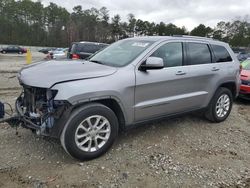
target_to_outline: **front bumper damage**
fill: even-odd
[[[66,101],[59,101],[53,100],[58,91],[44,88],[33,87],[27,86],[23,86],[23,91],[17,99],[15,105],[15,111],[14,115],[7,117],[5,116],[0,119],[0,123],[5,122],[12,126],[21,126],[30,129],[40,135],[55,137],[59,137],[62,125],[65,123],[67,115],[71,110],[71,105]],[[3,109],[3,105],[1,105]]]

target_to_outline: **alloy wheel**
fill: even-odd
[[[222,118],[226,116],[229,111],[230,107],[230,99],[228,95],[226,94],[222,94],[224,95],[221,95],[217,101],[216,106],[216,115],[220,118]]]
[[[110,136],[111,132],[111,127],[110,122],[103,116],[99,115],[95,115],[87,118],[82,121],[78,126],[75,133],[75,140],[77,147],[81,150],[85,152],[95,152],[104,146],[108,140]]]

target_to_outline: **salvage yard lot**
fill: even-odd
[[[250,102],[241,100],[237,100],[230,116],[226,121],[220,124],[213,124],[199,117],[192,115],[187,115],[138,127],[121,134],[115,144],[109,152],[100,158],[90,161],[84,162],[80,162],[73,159],[66,154],[57,140],[50,139],[36,136],[29,130],[18,128],[18,135],[16,135],[16,130],[11,128],[6,124],[0,124],[0,187],[121,187],[250,187]],[[0,101],[6,101],[13,104],[20,91],[19,85],[15,76],[18,70],[25,65],[25,55],[4,55],[0,54]],[[43,54],[33,52],[33,60],[36,61],[43,58]]]

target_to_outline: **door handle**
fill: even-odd
[[[219,71],[220,69],[216,67],[214,67],[213,66],[212,71]]]
[[[175,74],[178,75],[185,75],[186,73],[187,72],[179,71]]]

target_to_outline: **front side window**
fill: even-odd
[[[132,40],[122,40],[115,43],[109,46],[103,50],[99,52],[90,58],[89,61],[98,63],[110,66],[121,67],[129,64],[150,46],[153,44],[153,41],[139,40],[134,40],[130,39]]]
[[[215,62],[231,62],[232,60],[232,59],[229,53],[226,49],[225,47],[217,45],[212,45],[213,50],[214,52],[215,58]]]
[[[177,42],[175,43],[168,43],[158,48],[151,56],[152,57],[158,57],[163,59],[164,65],[166,67],[171,67],[180,66],[182,65],[183,57],[182,43],[181,42]]]
[[[207,44],[199,43],[187,43],[188,51],[188,59],[187,64],[190,65],[207,64],[211,63],[212,62],[212,58],[210,50]]]

